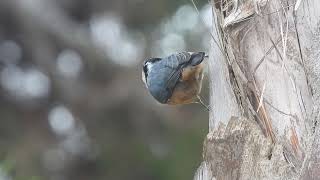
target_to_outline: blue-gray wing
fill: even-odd
[[[166,66],[174,69],[179,68],[183,68],[186,66],[195,66],[201,63],[203,60],[205,56],[205,53],[203,52],[199,52],[191,53],[191,54],[187,52],[179,52],[181,53],[173,54],[171,55],[162,59],[161,62]]]
[[[147,82],[150,92],[154,98],[158,100],[161,103],[166,103],[171,96],[176,85],[180,78],[183,66],[189,61],[191,56],[189,53],[185,52],[181,52],[181,53],[174,54],[164,58],[156,63],[155,63],[153,68],[151,69],[156,72],[150,73],[149,73],[148,77]]]
[[[167,57],[163,58],[161,62],[165,65],[164,66],[174,69],[181,67],[181,65],[188,63],[189,59],[190,61],[191,55],[187,52],[181,52],[179,53],[173,54]]]

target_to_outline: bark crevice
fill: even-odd
[[[232,117],[226,127],[222,125],[218,129],[208,134],[204,143],[204,151],[203,153],[204,161],[198,170],[194,179],[197,180],[211,179],[215,178],[220,180],[239,179],[283,179],[280,177],[284,176],[292,179],[298,175],[291,170],[293,168],[286,160],[283,155],[282,145],[277,143],[273,144],[271,140],[265,137],[260,128],[254,121],[244,118]]]
[[[221,55],[213,46],[209,63],[211,84],[211,108],[209,126],[210,132],[204,143],[204,161],[197,172],[206,172],[202,179],[303,179],[317,179],[320,153],[320,131],[318,127],[320,115],[319,95],[320,89],[319,37],[320,12],[314,9],[320,8],[320,0],[302,1],[298,9],[294,8],[296,0],[275,0],[271,1],[259,0],[213,0],[214,18],[213,23],[218,22],[214,25],[217,37],[225,54]],[[263,155],[259,152],[270,148],[271,154]],[[238,129],[245,126],[244,130]]]

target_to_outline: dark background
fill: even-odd
[[[187,0],[67,0],[0,0],[0,159],[0,180],[103,180],[127,180],[131,179],[162,180],[179,180],[192,179],[194,172],[201,162],[202,143],[207,131],[208,112],[198,104],[179,106],[160,105],[148,94],[141,80],[141,66],[144,59],[153,56],[164,56],[177,51],[206,51],[210,45],[210,36],[207,32],[211,25],[211,9],[206,1],[197,2],[200,14],[197,13],[191,2]],[[203,88],[203,96],[207,96],[209,84],[205,82]]]

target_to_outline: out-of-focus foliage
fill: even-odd
[[[0,180],[64,180],[101,179],[124,180],[139,179],[168,180],[191,179],[201,160],[202,140],[207,131],[208,112],[196,104],[181,106],[168,106],[160,105],[149,95],[141,81],[141,64],[145,58],[152,56],[163,56],[176,51],[206,51],[210,45],[210,36],[206,28],[211,28],[211,10],[207,2],[199,2],[199,15],[188,0],[170,1],[139,0],[0,0],[0,7],[0,134]],[[209,90],[206,83],[203,88],[204,94]],[[205,21],[200,21],[200,17]]]

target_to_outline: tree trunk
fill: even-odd
[[[214,22],[213,33],[214,40],[209,62],[211,85],[211,107],[209,125],[209,132],[204,142],[203,162],[197,171],[194,180],[225,179],[320,179],[320,131],[317,124],[319,117],[320,74],[320,10],[320,0],[212,0]]]

